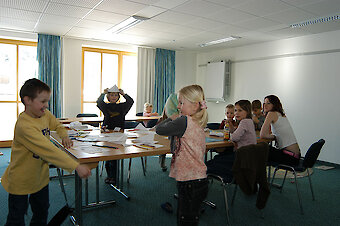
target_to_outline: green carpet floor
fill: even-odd
[[[230,215],[232,225],[340,225],[340,213],[339,209],[340,197],[340,167],[325,171],[314,168],[312,178],[316,200],[312,200],[307,176],[299,179],[299,183],[305,215],[300,214],[295,186],[290,180],[286,181],[284,189],[282,193],[273,188],[264,212],[264,220],[260,216],[260,212],[255,208],[256,196],[246,197],[239,189],[236,198],[235,203],[231,208]],[[100,181],[100,199],[105,200],[116,199],[116,205],[84,211],[83,216],[85,225],[104,225],[159,226],[176,225],[176,213],[170,214],[161,209],[160,205],[167,201],[171,203],[176,211],[176,199],[172,198],[176,190],[176,184],[174,180],[168,177],[168,172],[162,172],[159,166],[157,157],[147,157],[147,175],[143,176],[140,158],[132,159],[132,173],[130,184],[126,184],[126,170],[125,175],[124,191],[132,198],[127,200],[104,183],[105,171]],[[226,219],[222,187],[216,183],[212,183],[209,192],[208,199],[216,203],[216,210],[204,205],[205,210],[200,219],[200,225],[226,225]],[[51,218],[65,203],[57,180],[51,180],[50,185],[50,200],[49,217]],[[7,193],[0,185],[0,225],[4,225],[7,214]],[[74,198],[74,178],[70,177],[64,179],[65,186],[69,201],[72,205]],[[0,148],[4,155],[0,157],[0,174],[2,175],[8,164],[10,157],[10,148]],[[94,176],[89,180],[89,201],[94,201],[95,197]],[[26,225],[30,225],[31,212],[29,209],[26,219]],[[68,218],[63,225],[72,225]],[[125,160],[125,169],[128,165],[128,160]],[[55,170],[51,170],[51,174],[55,175]],[[168,166],[171,159],[167,159]],[[228,196],[231,197],[231,189]]]

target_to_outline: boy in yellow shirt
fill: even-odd
[[[49,180],[49,168],[48,163],[51,163],[70,172],[76,170],[78,174],[81,178],[86,178],[91,175],[90,169],[85,165],[80,164],[65,152],[56,147],[49,139],[50,130],[56,130],[58,134],[62,139],[63,145],[67,148],[72,147],[72,142],[69,138],[66,130],[52,114],[47,109],[51,91],[48,85],[37,79],[30,79],[25,82],[20,91],[20,97],[22,102],[25,106],[25,111],[20,114],[15,126],[14,137],[11,152],[11,160],[2,178],[1,184],[9,194],[8,201],[8,213],[6,225],[25,225],[24,218],[28,208],[28,201],[31,206],[33,214],[30,225],[46,225],[48,216],[49,200],[48,186]]]

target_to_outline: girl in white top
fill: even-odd
[[[276,139],[276,148],[271,148],[269,154],[268,160],[271,161],[289,165],[298,165],[300,156],[301,156],[299,146],[291,126],[283,110],[282,105],[278,97],[274,95],[270,95],[265,97],[263,107],[266,118],[260,132],[260,137],[265,138]]]

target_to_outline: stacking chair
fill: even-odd
[[[218,130],[220,125],[220,123],[207,123],[207,128],[211,130]],[[210,158],[211,160],[213,156],[212,156],[214,151],[216,150],[214,149],[210,149],[208,150],[210,153]],[[207,155],[206,153],[205,159],[207,162]]]
[[[302,201],[300,195],[300,191],[299,193],[297,178],[296,174],[302,172],[307,171],[310,187],[312,195],[312,199],[315,200],[309,169],[313,167],[325,142],[324,138],[312,144],[308,150],[304,158],[302,157],[301,157],[298,165],[294,166],[281,164],[277,164],[274,170],[274,171],[271,182],[271,187],[273,186],[273,182],[275,178],[276,172],[280,169],[285,170],[285,175],[283,179],[282,184],[278,187],[280,188],[280,192],[282,192],[283,187],[287,174],[288,171],[293,173],[294,177],[294,180],[296,187],[301,214],[304,214],[302,205]],[[272,163],[273,166],[276,163]]]
[[[76,117],[78,118],[83,117],[98,117],[98,115],[96,114],[82,113],[78,114],[77,115]],[[99,127],[99,123],[97,122],[93,122],[95,123],[85,123],[95,127]]]
[[[219,129],[220,123],[207,123],[207,128],[213,130],[218,130]]]
[[[233,176],[229,176],[230,174],[219,175],[215,174],[208,174],[208,180],[216,180],[220,182],[223,187],[225,206],[227,218],[227,223],[230,224],[229,209],[227,191],[228,187],[235,183],[235,186],[231,204],[233,205],[236,194],[237,189],[238,185],[244,193],[248,195],[252,195],[258,189],[259,189],[257,201],[256,205],[259,209],[263,209],[269,195],[269,187],[267,182],[266,173],[266,166],[268,155],[269,148],[267,143],[261,143],[257,144],[244,146],[240,148],[236,151],[236,155],[234,163],[232,170]],[[259,188],[256,186],[259,185]]]

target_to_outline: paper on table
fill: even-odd
[[[90,154],[101,153],[105,151],[105,149],[98,147],[92,146],[92,144],[87,142],[74,142],[73,145],[72,149],[82,152],[88,153]]]
[[[223,137],[224,135],[224,133],[219,131],[210,131],[209,134],[210,135],[214,136]]]
[[[71,122],[70,124],[70,128],[76,130],[81,130],[88,129],[88,126],[86,125],[81,125],[83,124],[77,121],[74,122]]]
[[[138,137],[135,141],[137,143],[149,144],[153,144],[155,143],[154,139],[154,135],[153,133],[149,133],[146,135]]]
[[[137,130],[145,130],[143,131],[147,130],[148,130],[148,129],[144,127],[142,123],[140,123],[134,128]]]

